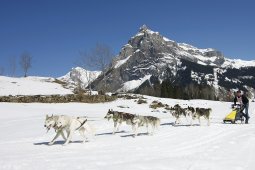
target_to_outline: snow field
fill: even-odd
[[[109,103],[88,104],[80,103],[52,104],[45,104],[35,103],[31,104],[13,103],[0,103],[1,124],[0,125],[1,132],[0,145],[0,170],[12,170],[17,169],[28,170],[37,169],[42,170],[47,169],[51,170],[56,169],[86,169],[90,170],[109,169],[114,170],[125,169],[136,169],[140,170],[149,169],[169,170],[174,169],[182,170],[191,169],[197,170],[212,169],[255,169],[253,161],[255,157],[255,121],[253,120],[255,108],[255,104],[250,102],[250,109],[251,119],[250,124],[222,124],[222,120],[226,114],[230,112],[230,103],[201,100],[193,100],[189,101],[169,99],[163,99],[146,96],[148,104],[137,105],[133,100],[126,100],[122,99]],[[89,117],[89,122],[96,130],[96,136],[88,142],[84,144],[81,143],[81,137],[77,134],[74,135],[73,142],[66,146],[62,146],[64,139],[59,138],[54,146],[48,146],[47,143],[56,135],[53,130],[46,134],[46,129],[43,127],[46,114],[63,114],[79,116],[84,115]],[[133,139],[131,127],[124,124],[120,127],[120,132],[115,135],[111,134],[113,127],[113,123],[103,119],[108,109],[112,109],[137,114],[158,116],[161,120],[161,125],[153,136],[149,136],[145,134],[146,128],[141,128],[137,131],[141,134]],[[211,107],[213,111],[211,118],[211,126],[206,126],[207,122],[202,119],[202,126],[190,126],[185,118],[181,119],[182,124],[178,126],[171,126],[175,119],[171,116],[169,112],[164,113],[162,108],[152,112],[148,105],[154,100],[158,100],[165,104],[172,106],[177,103],[183,106],[206,107]],[[120,108],[117,106],[127,106],[130,108]],[[194,124],[199,123],[194,120]]]

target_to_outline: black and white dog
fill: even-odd
[[[190,117],[192,118],[190,123],[191,125],[193,124],[193,120],[198,119],[199,123],[200,124],[201,124],[200,117],[204,117],[208,122],[208,125],[210,125],[210,118],[211,108],[196,108],[188,106],[187,108],[183,108],[179,105],[177,103],[174,107],[170,107],[169,109],[171,114],[176,118],[175,123],[175,124],[180,123],[180,117],[186,117],[184,118]]]
[[[115,134],[119,129],[120,125],[124,122],[128,125],[131,125],[135,136],[137,136],[137,129],[142,126],[146,126],[147,128],[147,133],[150,133],[148,132],[148,128],[149,124],[152,128],[152,132],[149,134],[153,134],[156,127],[157,128],[158,128],[160,124],[160,122],[159,118],[151,116],[144,116],[138,115],[122,112],[114,111],[109,109],[105,117],[104,118],[108,120],[112,119],[114,123],[114,127],[113,134]]]

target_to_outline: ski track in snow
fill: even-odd
[[[170,170],[174,169],[183,170],[211,170],[218,169],[249,170],[255,168],[253,161],[255,157],[255,123],[254,119],[255,103],[250,102],[250,113],[251,119],[250,124],[223,124],[222,120],[226,114],[230,113],[230,103],[201,100],[193,100],[189,101],[169,99],[164,99],[146,96],[148,104],[137,105],[133,100],[126,100],[120,99],[110,103],[91,104],[77,103],[55,104],[46,104],[34,103],[30,104],[10,103],[0,103],[1,124],[0,125],[1,134],[0,143],[0,170],[31,170],[80,169],[93,170],[106,169],[117,170],[121,169],[126,170],[134,169],[139,170],[155,169],[160,170]],[[89,122],[96,130],[96,136],[84,144],[81,143],[81,137],[77,134],[74,135],[73,142],[66,146],[62,146],[63,142],[61,136],[53,146],[48,146],[47,143],[54,137],[55,133],[52,129],[48,134],[43,126],[45,114],[57,114],[64,114],[80,116],[85,115],[89,117]],[[132,137],[131,127],[124,124],[120,127],[120,132],[115,135],[111,135],[113,128],[113,122],[102,119],[110,108],[121,111],[144,115],[152,115],[161,118],[161,125],[153,136],[145,135],[146,127],[139,128],[139,137]],[[213,110],[211,120],[211,126],[206,126],[207,122],[202,119],[202,126],[197,126],[198,121],[194,121],[194,126],[189,126],[189,119],[181,118],[181,125],[171,126],[175,119],[168,113],[163,113],[161,108],[158,112],[154,112],[147,106],[154,100],[158,100],[165,104],[173,105],[177,103],[186,106],[188,105],[196,107],[211,107]],[[122,108],[116,107],[124,104],[131,108]]]

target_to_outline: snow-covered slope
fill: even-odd
[[[225,58],[225,61],[222,65],[223,68],[227,68],[229,67],[238,69],[242,67],[255,67],[255,60],[247,61],[239,59],[231,59]]]
[[[94,80],[101,74],[101,71],[89,71],[84,69],[80,67],[74,67],[76,68],[72,68],[70,72],[63,76],[58,78],[58,79],[67,83],[68,83],[70,89],[71,88],[75,88],[80,81],[82,87],[85,88],[87,87],[89,82],[91,83]]]
[[[19,95],[42,95],[61,94],[72,94],[72,91],[63,87],[61,84],[56,83],[54,78],[46,77],[29,77],[23,78],[25,77],[17,78],[1,76],[0,77],[0,96]]]
[[[255,158],[255,103],[250,103],[250,109],[251,117],[250,124],[222,124],[222,120],[226,114],[230,112],[230,103],[219,102],[200,100],[184,100],[163,99],[150,97],[146,97],[148,104],[143,104],[139,105],[133,100],[126,100],[120,99],[111,103],[89,104],[82,103],[50,104],[42,104],[0,103],[1,122],[0,127],[1,134],[0,143],[0,170],[44,170],[48,169],[57,170],[80,170],[100,170],[104,169],[115,170],[188,170],[227,170],[231,169],[236,170],[251,170],[255,168],[254,160]],[[96,130],[96,134],[95,138],[84,144],[80,143],[81,139],[79,135],[75,134],[73,138],[73,142],[67,146],[62,146],[63,141],[60,137],[54,146],[48,146],[47,143],[54,137],[55,133],[52,129],[48,134],[43,126],[46,114],[65,114],[79,116],[89,116],[89,122]],[[133,139],[131,127],[124,124],[120,127],[120,132],[115,135],[111,134],[113,127],[113,121],[108,122],[103,118],[110,107],[115,110],[144,115],[152,115],[161,118],[161,125],[153,136],[145,135],[146,129],[141,127],[138,131],[139,135]],[[172,126],[174,119],[169,113],[164,113],[162,109],[156,110],[152,110],[147,106],[154,100],[158,100],[171,106],[177,103],[186,106],[212,107],[211,126],[206,126],[206,121],[201,118],[202,122],[202,126],[187,126],[187,122],[185,118],[181,120],[183,125],[177,126]],[[123,104],[130,108],[118,108]]]
[[[247,60],[236,59],[232,59],[224,57],[222,53],[211,48],[203,49],[201,49],[185,43],[178,43],[178,47],[179,46],[181,50],[178,51],[179,54],[182,55],[190,56],[192,58],[199,61],[198,63],[205,65],[209,65],[218,66],[222,68],[229,68],[227,67],[233,68],[250,67],[255,67],[255,60],[245,61]],[[220,58],[222,59],[222,63],[218,64],[215,64],[215,61]]]
[[[68,73],[64,76],[57,78],[57,79],[66,83],[64,87],[63,88],[62,84],[57,83],[56,79],[55,78],[47,77],[41,77],[31,76],[24,78],[25,77],[16,78],[10,77],[0,76],[0,96],[19,95],[44,95],[63,94],[61,95],[68,94],[73,94],[73,90],[77,85],[80,80],[81,82],[82,87],[86,87],[88,84],[88,80],[92,81],[100,75],[102,73],[99,71],[87,71],[79,67],[75,67],[77,68],[74,68]],[[86,79],[88,75],[89,79]]]

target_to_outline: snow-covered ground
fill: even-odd
[[[0,96],[19,95],[42,95],[61,94],[72,94],[72,91],[68,89],[63,88],[60,84],[54,82],[55,78],[45,77],[29,77],[23,78],[25,77],[16,78],[10,77],[0,76]]]
[[[200,100],[185,101],[181,100],[163,99],[144,96],[147,98],[148,104],[137,105],[133,100],[126,100],[122,99],[109,103],[91,104],[77,103],[55,104],[45,104],[35,103],[31,104],[13,103],[0,103],[0,128],[1,132],[0,145],[0,170],[54,170],[58,169],[65,170],[75,169],[98,170],[104,169],[115,170],[128,170],[132,169],[137,170],[169,170],[173,169],[180,170],[205,170],[226,169],[241,170],[245,169],[250,170],[255,168],[254,160],[255,158],[255,103],[250,102],[250,109],[251,117],[250,124],[222,124],[222,120],[225,115],[230,112],[230,103]],[[72,143],[67,146],[62,146],[63,141],[60,137],[57,143],[51,147],[46,144],[52,139],[55,133],[52,129],[48,134],[43,126],[46,114],[52,114],[85,115],[89,117],[90,122],[96,130],[96,134],[95,138],[84,144],[80,143],[81,139],[78,134],[75,135]],[[110,107],[115,110],[144,115],[152,115],[161,118],[161,125],[158,131],[152,136],[145,135],[146,129],[141,127],[139,130],[140,135],[134,138],[132,136],[131,126],[124,125],[120,127],[120,132],[115,135],[111,135],[113,123],[102,119]],[[211,120],[211,126],[206,126],[206,121],[202,121],[202,126],[188,126],[187,119],[182,119],[182,125],[178,126],[171,126],[175,119],[168,113],[164,113],[162,108],[154,112],[147,106],[154,100],[158,100],[171,106],[177,103],[187,106],[211,107],[213,110]],[[127,106],[130,108],[120,108],[117,106]]]

